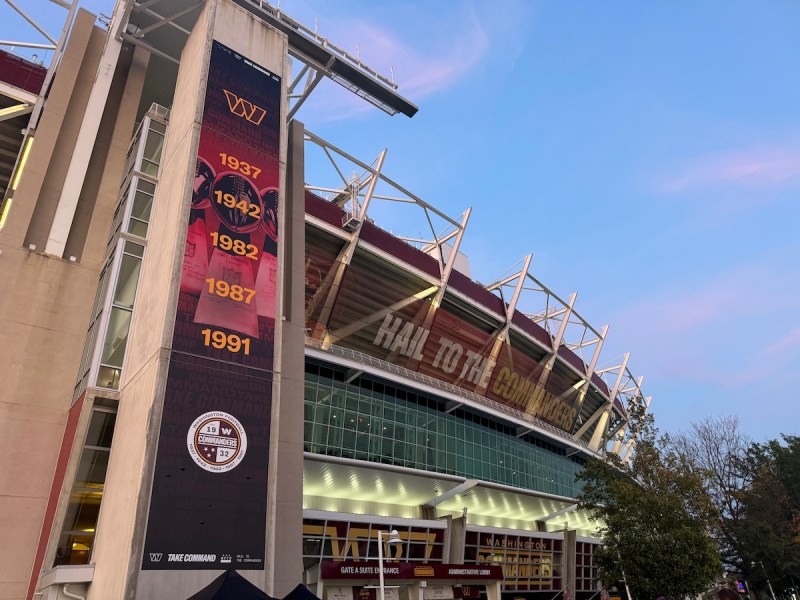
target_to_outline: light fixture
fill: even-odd
[[[25,143],[18,165],[11,184],[11,189],[16,190],[29,155],[33,141],[33,137],[28,137]]]
[[[378,547],[379,569],[379,600],[385,600],[384,572],[383,563],[383,531],[379,530],[378,533]],[[387,544],[395,544],[402,543],[397,530],[391,530],[388,534]]]
[[[9,213],[13,200],[10,196],[0,210],[0,232],[4,228],[8,213]]]

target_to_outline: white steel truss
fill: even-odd
[[[13,48],[30,48],[43,50],[46,54],[52,53],[45,77],[41,89],[34,94],[5,83],[0,84],[0,94],[18,103],[0,110],[0,122],[24,115],[30,114],[27,127],[23,130],[23,138],[12,171],[11,183],[0,200],[0,210],[7,210],[14,192],[14,182],[18,181],[18,176],[24,163],[24,152],[31,144],[41,113],[46,98],[56,70],[60,64],[67,38],[78,4],[77,0],[48,0],[49,5],[65,10],[63,23],[58,33],[48,32],[47,27],[38,19],[27,13],[15,0],[3,0],[7,5],[23,19],[31,28],[26,34],[33,34],[33,42],[29,39],[0,40],[0,47]],[[40,18],[43,12],[37,6],[37,14]]]
[[[58,34],[50,34],[40,21],[28,14],[14,0],[4,0],[14,11],[22,17],[39,36],[38,41],[9,40],[0,40],[0,46],[12,48],[34,48],[53,53],[48,68],[41,90],[35,97],[15,95],[12,90],[4,90],[5,95],[21,101],[19,105],[8,108],[0,114],[0,121],[22,114],[32,113],[28,129],[35,130],[38,123],[43,101],[47,94],[55,72],[60,62],[70,27],[78,4],[77,0],[46,0],[52,5],[66,10],[62,26]]]
[[[345,211],[344,228],[356,238],[362,223],[369,218],[368,211],[375,200],[417,207],[422,214],[427,235],[408,236],[393,234],[400,239],[437,258],[439,262],[444,286],[455,263],[471,209],[467,209],[457,218],[450,217],[391,179],[381,171],[384,159],[388,152],[385,148],[371,164],[362,161],[311,132],[305,131],[306,148],[315,147],[322,152],[331,169],[328,175],[332,181],[323,185],[307,184],[306,189],[328,200]],[[324,178],[325,174],[315,173],[315,177]],[[351,173],[349,177],[344,174]]]
[[[577,442],[590,435],[589,448],[598,452],[622,433],[627,422],[627,409],[631,401],[642,397],[642,377],[635,378],[628,367],[628,354],[617,364],[597,369],[608,330],[607,325],[595,329],[575,308],[577,294],[571,294],[565,299],[548,288],[531,273],[532,258],[530,254],[485,288],[499,297],[506,307],[505,321],[494,332],[494,346],[483,350],[496,354],[514,326],[512,318],[516,310],[545,330],[550,337],[550,345],[543,345],[546,354],[541,362],[546,367],[538,384],[544,385],[562,349],[566,348],[582,360],[583,370],[564,360],[580,378],[565,394],[577,391],[577,406],[579,414],[590,387],[594,386],[607,400],[582,423],[571,437]],[[440,264],[441,279],[436,286],[422,290],[405,300],[336,331],[316,333],[324,348],[383,317],[403,304],[434,295],[432,307],[439,305],[448,287],[449,277],[458,257],[458,250],[465,233],[471,209],[467,209],[459,218],[450,217],[384,174],[383,168],[387,152],[385,148],[372,163],[360,160],[308,130],[305,134],[307,154],[315,148],[323,164],[328,164],[327,175],[320,169],[314,171],[315,183],[306,183],[306,189],[344,210],[343,229],[336,234],[348,238],[329,278],[341,276],[341,270],[348,264],[357,246],[362,225],[376,214],[375,206],[378,201],[415,207],[422,218],[417,221],[428,233],[408,236],[392,232],[394,236],[438,259]],[[337,287],[333,278],[312,301],[311,311],[321,302],[333,303],[331,290]],[[625,439],[611,449],[623,455],[630,452],[632,441]],[[392,218],[393,223],[398,224],[404,221]]]

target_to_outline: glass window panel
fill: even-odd
[[[157,132],[151,130],[147,136],[144,149],[143,158],[154,163],[159,163],[163,146],[164,136]]]
[[[61,535],[57,548],[54,566],[67,565],[75,565],[88,564],[90,559],[91,550],[94,542],[94,534],[90,533],[72,534],[69,533]]]
[[[125,204],[130,190],[131,183],[130,181],[126,183],[124,190],[120,195],[117,205],[115,209],[114,219],[115,221],[117,215]]]
[[[113,307],[110,315],[108,327],[101,357],[101,361],[104,365],[117,367],[121,368],[123,362],[127,341],[131,317],[131,311]]]
[[[163,134],[166,130],[166,125],[158,121],[151,120],[150,123],[149,128],[152,130]]]
[[[54,565],[79,564],[86,564],[90,561],[96,526],[102,499],[109,454],[108,450],[98,450],[87,446],[110,448],[116,417],[114,413],[103,410],[94,410],[91,416],[81,457],[58,544]]]
[[[519,439],[505,427],[494,425],[487,419],[467,413],[446,415],[441,412],[443,407],[424,396],[413,395],[414,402],[403,401],[401,392],[387,385],[382,391],[376,391],[376,385],[362,387],[349,385],[345,391],[340,391],[339,374],[316,366],[314,373],[324,369],[329,378],[324,386],[315,384],[309,376],[306,380],[306,403],[316,410],[306,412],[305,419],[315,427],[306,427],[306,444],[314,445],[314,451],[347,456],[358,456],[373,461],[434,470],[524,487],[533,487],[572,497],[580,487],[573,479],[581,465],[564,456],[533,445],[543,443],[535,438]],[[347,408],[329,413],[326,407],[338,405]]]
[[[63,531],[78,532],[85,532],[94,533],[94,529],[96,524],[102,497],[102,489],[92,492],[85,492],[79,491],[73,492],[68,507]]]
[[[128,221],[128,233],[135,235],[139,237],[146,238],[148,229],[148,223],[132,218]]]
[[[121,369],[113,367],[107,367],[101,365],[98,369],[97,379],[96,384],[97,386],[111,389],[118,389],[121,373]]]
[[[114,304],[132,309],[133,306],[142,259],[127,254],[123,254],[120,265],[118,278],[114,298]]]
[[[138,143],[141,133],[141,128],[137,128],[136,132],[130,145],[128,151],[126,158],[126,162],[125,173],[128,174],[133,166],[133,164],[138,148]]]
[[[85,449],[82,455],[76,476],[75,486],[79,488],[96,488],[102,490],[106,475],[109,457],[109,452],[106,450],[97,450]]]
[[[140,258],[143,257],[144,251],[144,247],[143,245],[128,241],[127,240],[124,247],[124,251],[126,254],[130,254]]]
[[[116,413],[96,410],[92,414],[85,444],[88,446],[110,448],[113,435],[116,417]]]
[[[141,187],[141,183],[148,183],[140,179],[140,185],[135,194],[131,211],[131,215],[140,219],[147,221],[149,221],[153,202],[153,194],[146,192],[139,188]]]
[[[150,195],[150,196],[154,196],[156,187],[154,183],[141,179],[137,179],[137,183],[136,187],[137,191],[140,191]]]
[[[141,172],[152,177],[158,177],[159,164],[151,162],[143,158],[140,168]]]

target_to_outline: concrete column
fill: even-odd
[[[304,378],[304,270],[305,248],[304,126],[293,120],[289,126],[286,187],[286,193],[280,205],[283,213],[279,262],[283,283],[281,344],[274,385],[272,430],[268,506],[266,562],[267,572],[267,593],[274,597],[283,597],[302,581],[302,493],[304,417],[303,402]]]
[[[447,555],[447,562],[451,564],[463,564],[464,560],[464,549],[466,538],[466,532],[467,518],[463,517],[454,518],[450,521],[448,530],[449,534],[449,551]]]
[[[58,189],[65,175],[70,153],[77,135],[78,122],[73,122],[71,111],[83,109],[83,104],[88,96],[92,83],[89,73],[93,74],[100,56],[101,48],[96,48],[97,36],[102,34],[93,27],[95,16],[80,9],[76,16],[67,46],[59,67],[59,75],[53,82],[21,178],[13,196],[13,203],[0,238],[0,243],[18,247],[30,243],[36,244],[39,250],[43,251],[49,225],[57,203]],[[43,218],[42,211],[49,217]]]
[[[142,558],[174,327],[189,210],[187,198],[191,198],[212,43],[214,39],[269,70],[287,80],[287,38],[227,0],[207,0],[183,51],[150,226],[150,233],[137,296],[137,305],[131,328],[115,438],[95,549],[96,570],[88,599],[133,598],[140,600],[189,597],[221,574],[215,570],[141,570]],[[278,277],[290,286],[277,306],[282,319],[276,325],[272,428],[270,440],[272,461],[269,485],[266,546],[268,551],[265,571],[244,570],[240,573],[261,588],[282,595],[301,582],[303,360],[302,313],[295,315],[291,307],[302,307],[304,239],[301,223],[305,205],[293,201],[300,196],[285,193],[287,132],[283,129],[280,142],[280,199],[282,214]],[[302,183],[302,157],[300,153],[293,181]],[[294,140],[302,140],[302,126],[297,127]],[[285,94],[282,102],[285,115]]]
[[[569,598],[575,598],[576,574],[576,530],[565,530],[564,537],[562,559],[562,586],[565,591],[569,593]]]

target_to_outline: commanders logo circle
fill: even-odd
[[[211,411],[198,416],[191,425],[187,433],[187,446],[189,453],[196,464],[208,472],[220,473],[230,471],[240,464],[245,455],[247,447],[247,439],[245,431],[239,420],[227,413],[220,411]]]

